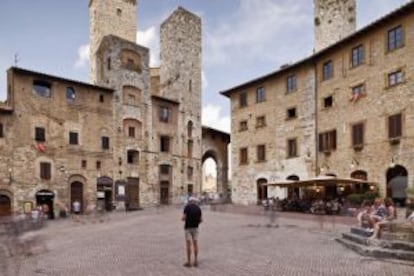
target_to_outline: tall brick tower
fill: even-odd
[[[103,37],[110,35],[114,35],[124,39],[136,43],[137,23],[137,15],[136,10],[137,4],[137,0],[89,0],[90,35],[90,83],[96,83],[96,52]]]
[[[316,52],[328,46],[353,33],[356,29],[356,0],[314,0],[314,50]]]

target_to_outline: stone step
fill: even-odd
[[[386,240],[394,240],[401,241],[414,242],[414,233],[395,232],[386,232],[384,231],[381,236],[381,239]]]
[[[379,258],[395,259],[407,261],[414,261],[414,251],[403,250],[399,249],[393,249],[385,248],[374,246],[369,246],[358,243],[348,239],[342,238],[338,238],[335,240],[350,249],[351,249],[361,255]]]
[[[412,224],[404,222],[396,222],[398,223],[393,223],[388,226],[387,225],[384,229],[384,232],[397,232],[410,233],[414,234],[414,227]]]
[[[376,239],[372,240],[366,237],[357,234],[349,233],[343,233],[342,236],[343,239],[352,241],[352,242],[360,244],[366,246],[372,246],[381,247],[387,249],[406,250],[414,252],[414,242],[412,242],[404,240],[392,240]]]
[[[370,237],[373,233],[373,231],[368,231],[368,229],[367,228],[363,228],[358,226],[352,226],[350,230],[352,234],[358,235],[364,237]]]

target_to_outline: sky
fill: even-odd
[[[202,115],[203,125],[230,132],[230,104],[229,99],[219,94],[219,92],[276,70],[283,64],[295,62],[311,54],[313,49],[313,0],[138,0],[138,43],[151,49],[151,65],[159,67],[159,26],[175,8],[181,6],[201,17],[203,24],[203,108]],[[88,53],[89,35],[88,0],[0,0],[0,100],[6,100],[6,70],[14,65],[17,56],[17,66],[28,69],[88,83]],[[404,4],[408,0],[358,0],[357,5],[357,29],[364,26]]]

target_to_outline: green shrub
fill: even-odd
[[[367,191],[363,196],[363,200],[367,200],[371,202],[372,202],[376,199],[375,198],[379,197],[379,195],[377,191]]]
[[[363,199],[363,195],[361,194],[357,194],[353,193],[355,194],[350,194],[347,196],[347,200],[352,204],[355,205],[360,205],[362,203]]]

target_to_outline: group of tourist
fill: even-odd
[[[368,200],[363,201],[361,211],[357,214],[357,218],[360,226],[367,229],[369,233],[372,232],[371,239],[380,238],[381,234],[381,229],[388,225],[397,218],[397,214],[396,209],[391,198],[386,198],[383,200],[380,198],[376,198],[372,204]]]

